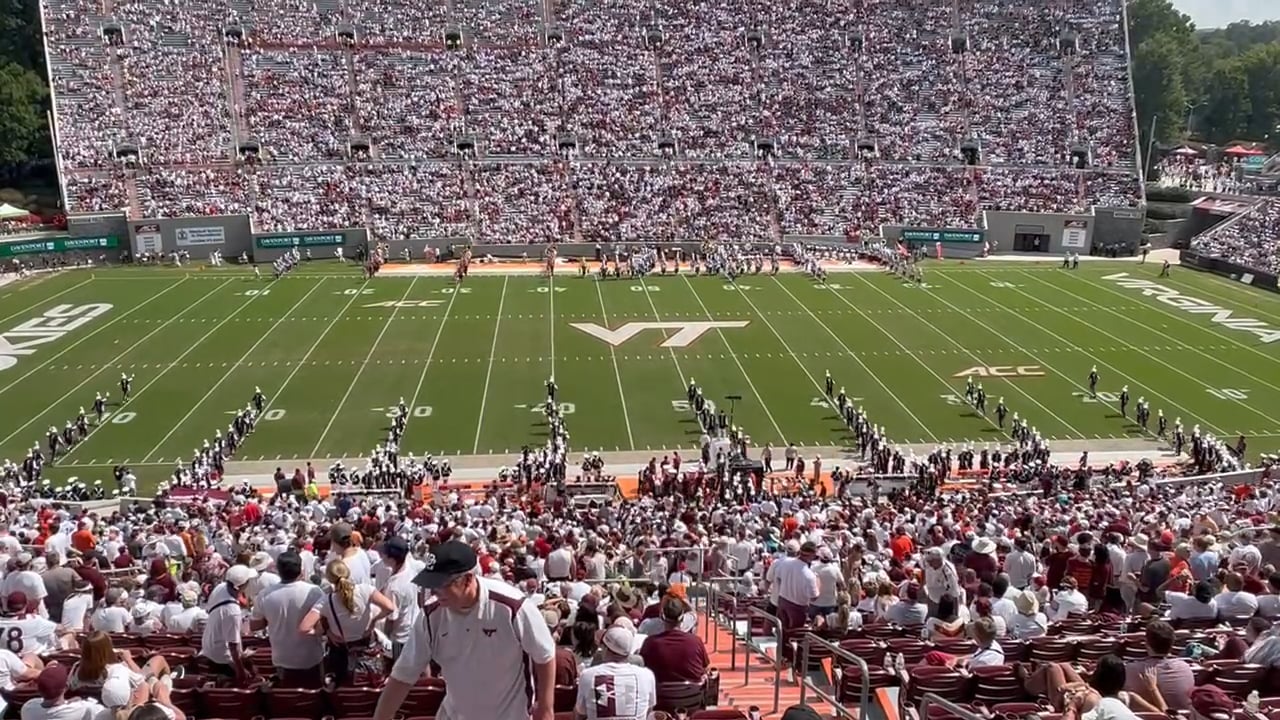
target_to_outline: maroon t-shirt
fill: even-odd
[[[704,644],[698,636],[675,628],[646,638],[640,648],[639,653],[645,664],[654,674],[656,682],[701,682],[709,667],[709,660]]]

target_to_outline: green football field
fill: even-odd
[[[820,397],[826,371],[898,442],[996,443],[1007,436],[961,401],[967,372],[985,385],[992,413],[999,397],[1047,437],[1060,440],[1144,438],[1144,432],[1119,414],[1114,398],[1124,385],[1168,416],[1230,438],[1245,434],[1253,456],[1280,446],[1280,297],[1183,268],[1159,280],[1157,264],[1086,263],[1076,272],[1025,263],[947,263],[928,266],[926,287],[910,286],[883,272],[833,272],[824,287],[796,274],[742,278],[738,283],[688,275],[599,281],[565,270],[552,280],[530,276],[474,276],[457,288],[448,277],[381,277],[365,282],[354,267],[317,262],[280,281],[255,280],[243,269],[126,268],[72,271],[0,287],[0,458],[16,459],[104,391],[118,402],[120,373],[134,375],[133,395],[48,472],[54,477],[109,478],[112,464],[127,462],[144,478],[161,476],[220,429],[260,386],[270,404],[236,459],[286,462],[364,456],[385,436],[389,410],[402,398],[412,409],[402,453],[509,455],[546,437],[539,405],[548,375],[556,376],[575,451],[693,448],[700,434],[685,401],[685,385],[693,378],[717,404],[734,395],[734,419],[758,445],[833,446],[849,441],[835,413]],[[1087,375],[1094,364],[1101,375],[1098,399],[1086,397]]]

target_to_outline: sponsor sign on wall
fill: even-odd
[[[176,244],[181,247],[212,245],[222,245],[226,242],[224,226],[206,226],[204,227],[181,227],[175,228],[175,234]]]
[[[134,225],[135,249],[136,254],[159,254],[162,250],[162,239],[159,224],[155,223]]]
[[[1085,248],[1087,241],[1087,236],[1088,220],[1065,220],[1062,238],[1062,248],[1080,249]]]
[[[255,236],[255,244],[258,249],[281,249],[295,247],[340,246],[345,244],[345,235],[341,233],[319,233],[317,234],[295,234],[261,235]]]

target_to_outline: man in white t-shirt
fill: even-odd
[[[20,592],[24,594],[34,606],[33,611],[43,616],[47,615],[43,599],[49,594],[41,576],[32,570],[33,556],[27,552],[20,552],[15,559],[15,570],[4,577],[0,584],[0,597],[7,597],[14,593]]]
[[[235,565],[228,569],[222,582],[213,589],[208,597],[206,609],[208,616],[203,629],[200,649],[198,654],[212,674],[244,681],[248,676],[243,655],[242,633],[244,589],[257,574],[245,565]]]
[[[391,672],[376,709],[373,720],[392,720],[412,687],[433,661],[440,666],[447,690],[439,716],[493,720],[552,720],[554,714],[555,644],[540,611],[520,591],[504,582],[476,576],[477,555],[466,543],[451,541],[437,544],[423,559],[424,570],[415,577],[415,583],[433,592],[417,623],[415,630]]]
[[[606,631],[602,639],[603,657],[599,663],[583,671],[580,677],[575,709],[577,716],[592,720],[648,720],[656,704],[656,682],[653,672],[648,668],[628,662],[636,635],[625,627],[615,625]]]
[[[378,586],[381,592],[395,604],[396,612],[385,620],[384,632],[392,643],[392,662],[397,659],[414,631],[421,609],[419,598],[421,590],[412,580],[422,568],[418,562],[409,556],[410,547],[405,539],[395,535],[382,545],[380,566],[386,570],[386,576],[381,578]]]
[[[11,592],[5,599],[4,615],[0,619],[0,646],[20,656],[30,654],[42,655],[58,649],[57,625],[49,620],[29,612],[31,604],[30,598],[21,592]]]
[[[127,605],[128,595],[124,589],[117,587],[107,589],[103,607],[92,614],[90,621],[91,630],[109,633],[123,633],[133,620]]]
[[[558,540],[556,548],[548,554],[544,567],[545,576],[548,581],[570,581],[573,577],[574,555],[567,538],[562,537]]]
[[[818,584],[818,594],[809,606],[809,618],[823,616],[835,612],[837,603],[837,594],[844,589],[845,579],[838,563],[834,561],[834,555],[828,546],[820,546],[817,552],[817,563],[812,569]]]
[[[161,614],[161,623],[164,632],[186,634],[208,619],[208,613],[198,605],[198,597],[196,593],[188,589],[184,589],[179,594],[178,602],[166,604]]]
[[[270,641],[272,662],[277,670],[276,686],[280,687],[313,689],[322,687],[324,682],[322,662],[324,653],[323,636],[315,634],[302,634],[298,629],[304,617],[322,601],[323,593],[319,587],[301,579],[302,561],[296,552],[290,551],[281,554],[275,563],[282,582],[265,590],[255,598],[250,626],[253,631],[266,629]]]

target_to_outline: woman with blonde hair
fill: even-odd
[[[163,677],[171,671],[163,656],[155,655],[140,667],[134,660],[128,649],[115,650],[109,635],[103,632],[93,632],[85,639],[81,647],[81,658],[69,670],[68,686],[69,690],[98,689],[111,677],[122,677],[128,680],[130,687],[135,689],[149,679]]]
[[[305,635],[324,633],[329,647],[325,662],[327,673],[332,675],[336,685],[349,684],[355,671],[366,667],[377,669],[373,625],[397,611],[395,604],[370,584],[353,582],[349,566],[339,557],[326,565],[326,591],[324,599],[304,617],[299,626],[299,632]],[[323,619],[323,629],[318,627]]]
[[[836,597],[836,607],[835,611],[826,615],[825,620],[826,627],[833,631],[843,633],[861,628],[863,623],[862,616],[852,608],[852,600],[849,592],[839,592]]]

